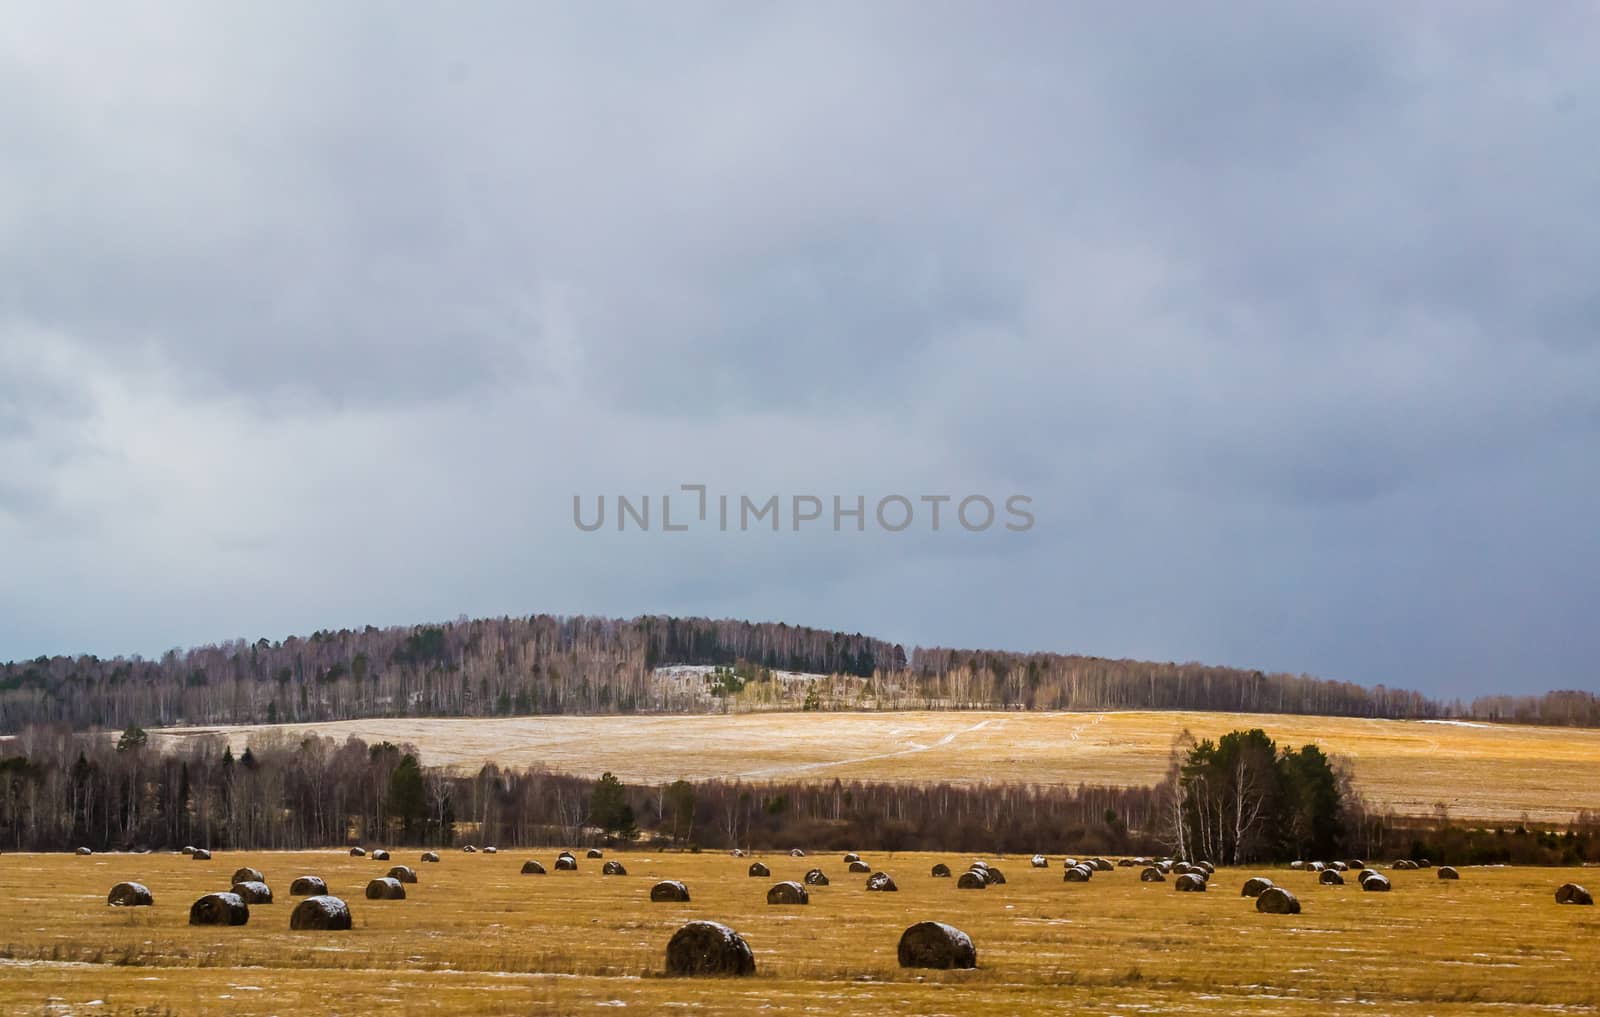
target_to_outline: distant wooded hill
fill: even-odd
[[[242,640],[166,653],[160,660],[57,656],[0,665],[0,732],[16,732],[31,724],[67,724],[72,728],[306,722],[385,716],[494,716],[572,713],[697,712],[707,709],[706,689],[655,673],[666,664],[726,665],[750,679],[718,691],[713,709],[987,709],[1110,710],[1137,709],[1265,712],[1409,719],[1454,718],[1600,727],[1600,697],[1575,691],[1442,702],[1413,691],[1194,663],[1159,663],[1054,654],[916,648],[908,655],[902,646],[868,636],[773,623],[648,616],[627,620],[537,615],[416,626],[316,632],[305,638]],[[815,683],[763,680],[767,669],[830,675]]]

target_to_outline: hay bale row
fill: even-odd
[[[119,882],[112,887],[108,895],[107,902],[108,906],[119,907],[125,907],[148,906],[153,905],[153,896],[147,887],[137,882]]]
[[[243,898],[232,892],[206,894],[194,902],[190,910],[189,925],[214,925],[233,926],[246,924],[249,919],[249,909]]]
[[[301,897],[325,895],[327,891],[326,883],[322,878],[310,875],[303,875],[294,879],[291,885],[290,892],[291,896]]]
[[[323,894],[308,897],[300,902],[291,913],[289,927],[293,930],[349,930],[352,926],[351,914],[346,903],[340,898]]]

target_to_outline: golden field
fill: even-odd
[[[1159,781],[1165,773],[1174,736],[1186,729],[1198,737],[1215,737],[1237,728],[1261,727],[1281,744],[1315,744],[1352,765],[1357,789],[1375,806],[1405,815],[1432,815],[1441,802],[1453,818],[1512,823],[1525,814],[1537,823],[1569,824],[1578,810],[1600,810],[1600,730],[1251,714],[1164,712],[1065,713],[876,712],[872,713],[754,713],[723,715],[540,716],[499,719],[376,719],[296,726],[168,729],[150,733],[157,746],[202,734],[227,734],[237,754],[249,743],[313,732],[342,740],[349,736],[416,745],[426,764],[473,771],[491,760],[506,768],[536,766],[590,777],[610,769],[627,783],[656,784],[684,778],[928,781],[1019,781],[1044,784],[1139,786]]]
[[[0,1011],[9,1014],[597,1014],[1076,1014],[1456,1015],[1506,1012],[1591,1013],[1600,1007],[1600,908],[1555,905],[1553,889],[1594,870],[1464,868],[1460,882],[1439,881],[1431,871],[1392,872],[1392,894],[1316,885],[1314,875],[1282,869],[1219,870],[1207,894],[1179,894],[1167,884],[1141,884],[1134,868],[1099,874],[1088,884],[1065,884],[1058,857],[1043,871],[1021,858],[995,859],[1009,883],[979,892],[928,875],[935,860],[959,866],[965,857],[927,854],[867,855],[901,885],[898,893],[868,893],[837,857],[765,856],[771,878],[747,878],[746,861],[719,854],[616,853],[630,874],[602,877],[599,861],[580,860],[580,871],[522,877],[519,865],[530,856],[552,864],[555,848],[493,855],[447,852],[440,864],[421,864],[418,850],[397,851],[387,864],[332,851],[220,853],[207,863],[176,855],[0,855]],[[698,918],[720,920],[742,932],[756,953],[757,974],[744,980],[663,978],[664,945],[681,922]],[[902,971],[894,955],[901,930],[924,918],[948,921],[973,936],[980,968],[966,972]],[[189,927],[187,906],[203,892],[226,889],[233,869],[259,867],[279,895],[276,904],[255,906],[242,928]],[[290,932],[288,883],[304,873],[320,875],[352,906],[356,928],[346,932]],[[1295,917],[1260,915],[1238,889],[1251,874],[1266,874],[1299,895],[1305,912]],[[797,879],[814,864],[834,879],[803,907],[768,907],[764,891],[777,879]],[[366,881],[401,862],[421,873],[406,901],[368,902],[361,895]],[[106,890],[125,878],[144,882],[155,894],[155,907],[116,910],[105,905]],[[682,878],[694,898],[687,904],[650,903],[648,889],[659,878]]]

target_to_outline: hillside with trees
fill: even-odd
[[[890,709],[1197,710],[1415,719],[1460,719],[1600,727],[1600,698],[1588,692],[1486,697],[1470,703],[1436,701],[1413,691],[1199,663],[1147,662],[1072,655],[905,647],[869,636],[773,623],[648,616],[628,620],[533,615],[416,626],[318,631],[305,638],[242,640],[168,652],[159,659],[54,656],[0,665],[0,733],[16,733],[31,724],[65,724],[74,729],[305,722],[400,716],[481,717],[544,714],[701,712],[708,708],[704,690],[661,678],[657,669],[667,665],[719,665],[741,676],[712,709]],[[827,676],[802,690],[772,679],[776,670]]]

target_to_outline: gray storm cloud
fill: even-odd
[[[664,612],[791,620],[919,642],[1217,662],[1424,688],[1440,695],[1600,686],[1590,605],[1599,602],[1600,236],[1600,77],[1587,50],[1600,19],[1587,5],[1436,11],[1375,5],[1315,11],[1248,3],[1115,16],[1054,5],[581,5],[167,7],[19,5],[0,21],[0,656],[158,651],[177,644],[479,614]],[[1028,534],[578,533],[569,518],[572,495],[658,494],[691,482],[754,495],[1031,494],[1039,522]]]

